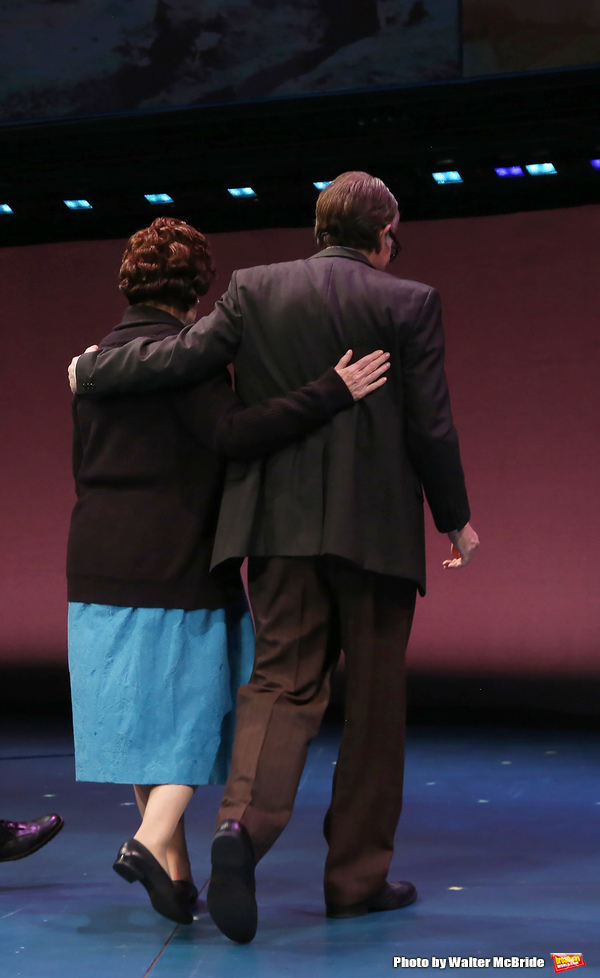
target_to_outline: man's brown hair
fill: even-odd
[[[198,297],[207,292],[216,274],[208,242],[202,233],[180,220],[168,216],[155,219],[150,226],[135,233],[129,240],[123,257],[119,275],[119,287],[131,305],[143,303],[169,305],[186,312],[194,305]]]
[[[388,224],[394,224],[398,216],[398,203],[381,179],[360,171],[349,171],[340,175],[319,194],[316,206],[315,236],[321,248],[338,245],[365,251],[380,251],[379,232]]]

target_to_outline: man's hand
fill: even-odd
[[[477,534],[469,522],[462,529],[449,532],[448,536],[451,542],[451,559],[443,561],[443,565],[444,569],[454,569],[466,566],[470,561],[479,545],[479,539]]]
[[[68,369],[68,377],[71,390],[73,394],[77,394],[76,366],[79,356],[77,356],[72,359]],[[98,345],[92,345],[85,349],[84,353],[94,352],[98,349]]]
[[[350,366],[347,366],[353,354],[353,350],[348,350],[335,367],[336,371],[346,384],[356,402],[385,383],[386,377],[382,376],[389,367],[389,354],[379,350],[367,355]]]

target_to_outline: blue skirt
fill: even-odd
[[[135,784],[221,784],[226,780],[231,758],[237,688],[249,680],[254,656],[254,632],[247,607],[186,611],[70,603],[68,619],[69,649],[77,780]]]

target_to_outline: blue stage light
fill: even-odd
[[[246,197],[244,198],[256,197],[255,191],[250,187],[242,187],[240,188],[228,188],[229,194],[237,198]]]
[[[86,209],[92,209],[92,205],[87,200],[83,199],[74,199],[72,200],[64,200],[65,205],[71,210]]]
[[[556,174],[557,172],[553,164],[551,163],[541,163],[535,164],[526,165],[526,169],[529,174],[533,176]]]
[[[0,207],[0,213],[6,214],[10,214],[14,213],[13,209],[7,204],[1,204]]]
[[[168,204],[174,202],[172,198],[166,193],[162,193],[160,194],[145,194],[144,196],[146,200],[150,203],[154,205],[159,204]]]
[[[517,177],[525,175],[522,167],[518,166],[511,166],[509,167],[499,167],[495,168],[496,174],[500,177]]]
[[[332,181],[316,181],[312,183],[314,184],[313,185],[317,190],[322,191],[332,183]]]
[[[462,183],[463,181],[458,171],[443,171],[441,172],[434,172],[432,175],[437,184]]]
[[[600,159],[590,160],[592,166],[596,169],[600,169]]]

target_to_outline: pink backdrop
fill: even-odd
[[[600,674],[600,607],[596,559],[600,536],[598,424],[600,417],[600,335],[597,323],[597,270],[600,266],[600,206],[568,210],[407,224],[400,230],[404,249],[393,272],[436,285],[443,298],[448,347],[447,364],[476,529],[483,543],[472,567],[454,574],[441,572],[448,542],[429,525],[429,594],[418,606],[410,657],[413,669],[578,676]],[[65,661],[65,614],[64,549],[73,494],[70,471],[70,401],[65,372],[71,356],[101,337],[120,317],[122,304],[115,285],[123,241],[105,241],[0,249],[4,328],[0,390],[2,424],[0,662]],[[309,255],[313,250],[310,230],[287,229],[211,236],[220,276],[205,309],[224,291],[233,268]]]

